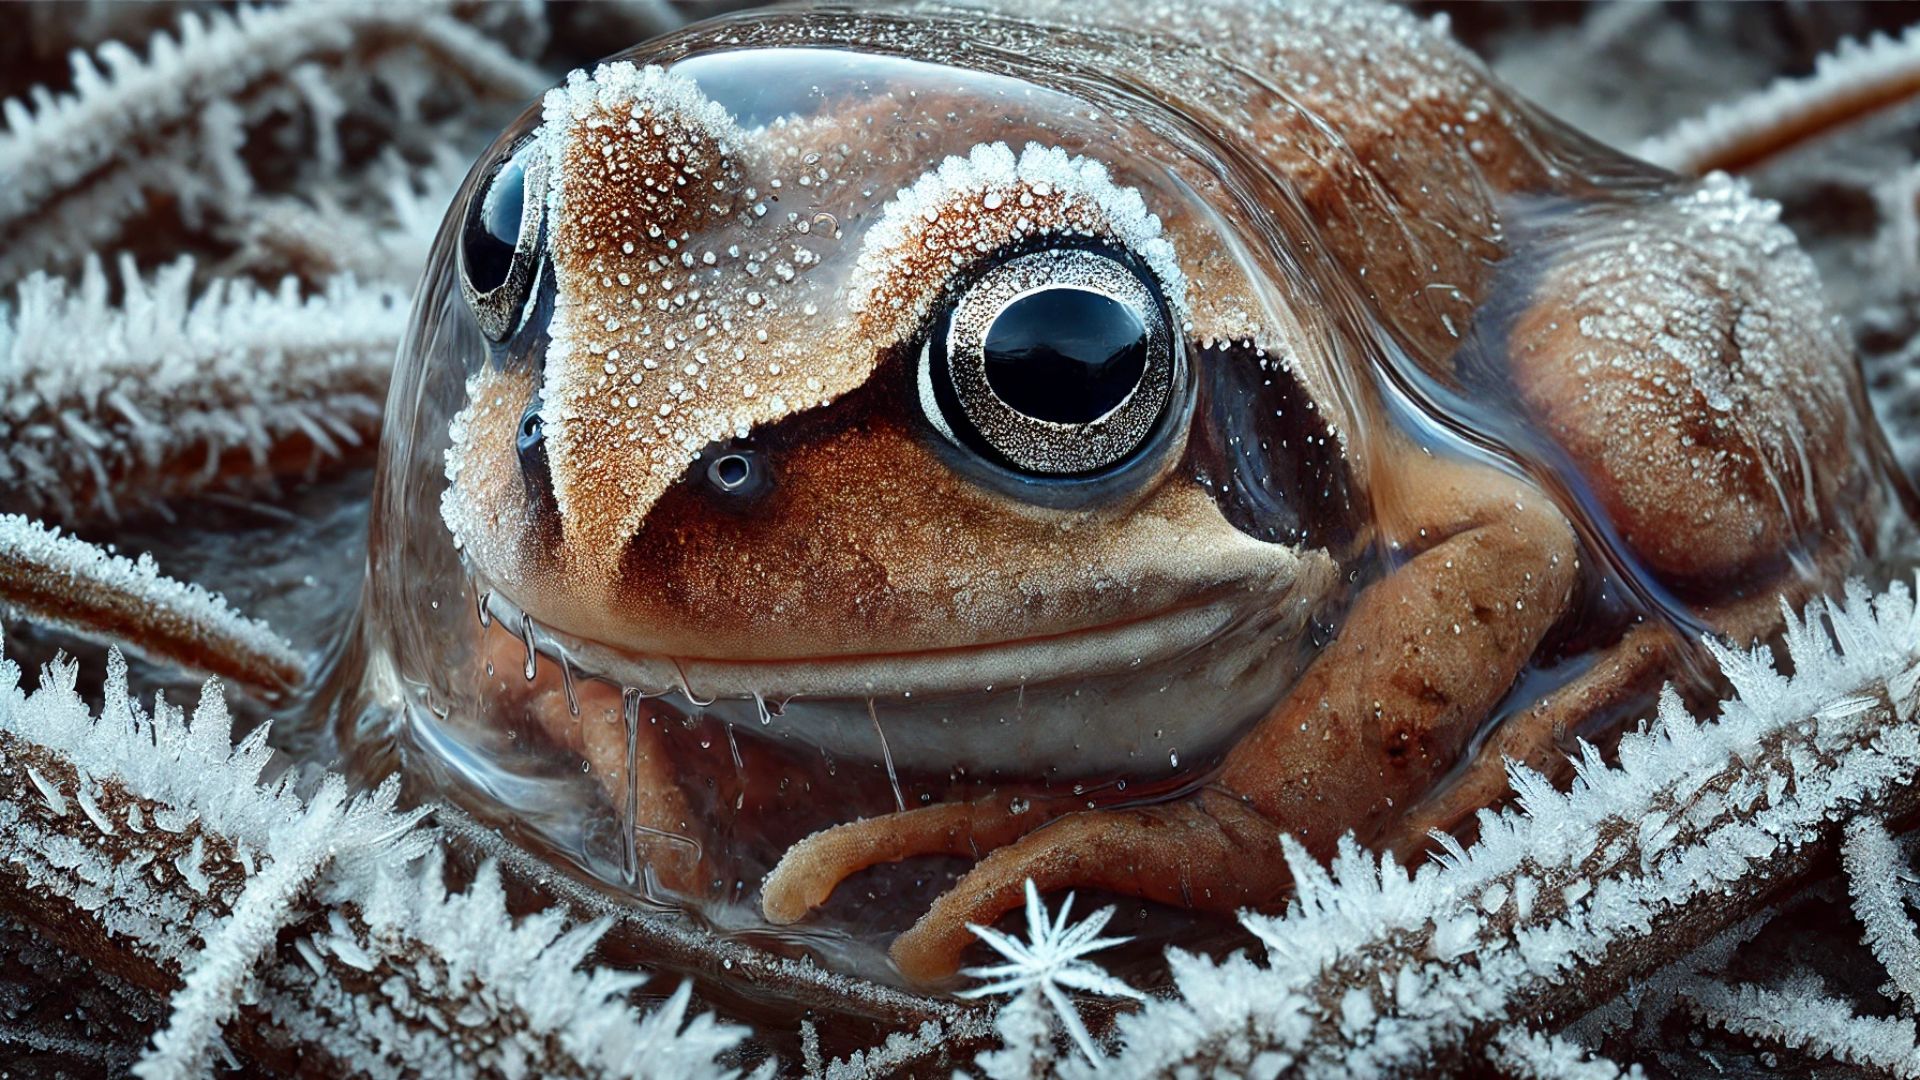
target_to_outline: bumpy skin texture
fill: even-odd
[[[1098,633],[1206,599],[1247,611],[1322,610],[1346,605],[1338,631],[1200,789],[1173,803],[1106,810],[956,787],[953,801],[837,825],[794,845],[763,885],[763,911],[775,923],[801,920],[847,876],[878,863],[938,852],[981,859],[894,947],[895,962],[914,981],[950,974],[980,924],[1018,904],[1022,885],[1095,887],[1218,912],[1275,901],[1289,885],[1277,838],[1291,832],[1323,851],[1343,832],[1402,848],[1497,793],[1500,758],[1485,753],[1440,784],[1556,627],[1579,615],[1580,571],[1594,544],[1690,598],[1698,621],[1744,637],[1768,632],[1774,593],[1820,590],[1855,561],[1881,509],[1852,361],[1820,313],[1806,260],[1760,206],[1724,180],[1690,186],[1585,143],[1514,102],[1437,29],[1397,10],[1338,6],[1029,4],[764,17],[728,30],[743,48],[806,43],[938,59],[1080,97],[903,89],[749,129],[685,78],[609,67],[550,96],[539,140],[555,176],[547,217],[556,297],[544,367],[480,367],[455,427],[446,518],[475,570],[546,627],[617,650],[734,672],[741,660],[788,672],[828,659],[949,655]],[[1346,496],[1340,526],[1287,538],[1254,535],[1235,499],[1246,478],[1202,479],[1208,433],[1196,430],[1158,469],[1088,505],[1044,505],[958,469],[889,379],[975,266],[1012,246],[1093,241],[1128,250],[1156,275],[1185,330],[1189,362],[1204,383],[1214,365],[1259,363],[1309,407],[1334,463],[1313,466]],[[1433,393],[1493,393],[1563,457],[1557,473],[1430,453],[1385,417],[1382,386],[1415,384]],[[1675,633],[1651,622],[1622,636],[1581,676],[1511,717],[1495,736],[1501,753],[1539,762],[1575,722],[1643,690],[1673,656]],[[776,489],[748,515],[727,514],[701,493],[701,455],[733,439],[764,439],[774,448]],[[538,394],[553,501],[532,497],[512,435]],[[618,748],[553,708],[549,727],[603,775],[627,776]],[[685,802],[659,792],[638,800],[641,826],[687,829]],[[770,194],[798,186],[834,213],[783,217]],[[1381,572],[1353,597],[1338,594],[1337,572],[1373,557]],[[1573,208],[1521,238],[1504,218],[1541,205]],[[1562,493],[1571,478],[1592,491],[1603,529]],[[643,746],[633,773],[671,783]]]

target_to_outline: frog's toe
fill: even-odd
[[[762,887],[762,909],[766,920],[779,926],[796,922],[825,901],[844,879],[873,866],[925,855],[948,855],[973,858],[1011,842],[1049,820],[1046,808],[1022,801],[1018,811],[1009,808],[1013,801],[993,794],[969,801],[941,804],[839,824],[816,833],[793,845],[768,876]]]
[[[985,857],[891,946],[895,965],[913,983],[933,983],[953,975],[976,936],[969,926],[987,926],[1024,903],[1025,882],[1031,879],[1042,893],[1071,888],[1094,889],[1200,910],[1226,912],[1272,900],[1291,883],[1277,827],[1235,797],[1205,790],[1189,800],[1153,806],[1072,813]]]

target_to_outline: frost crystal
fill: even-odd
[[[1097,937],[1114,915],[1114,907],[1104,908],[1076,924],[1068,923],[1073,897],[1070,893],[1056,917],[1051,920],[1031,878],[1025,886],[1029,942],[1023,943],[988,927],[969,924],[969,929],[1009,962],[964,970],[962,974],[988,982],[962,992],[963,998],[1040,992],[1090,1062],[1100,1062],[1101,1056],[1078,1013],[1061,987],[1110,996],[1143,999],[1142,994],[1083,958],[1090,954],[1131,939]]]
[[[1624,1069],[1604,1058],[1593,1055],[1577,1044],[1559,1036],[1544,1036],[1533,1032],[1510,1029],[1489,1050],[1489,1058],[1507,1075],[1524,1080],[1642,1080],[1644,1074],[1638,1065]]]

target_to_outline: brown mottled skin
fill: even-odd
[[[865,17],[768,15],[735,27],[751,47],[798,39],[936,57],[969,40],[969,67],[1060,87],[1075,67],[1124,78],[1127,91],[1168,106],[1124,124],[1033,125],[1019,100],[926,95],[861,102],[803,123],[715,140],[710,130],[666,116],[699,196],[643,202],[600,166],[601,146],[570,143],[564,167],[581,175],[556,206],[564,218],[590,190],[592,211],[555,230],[561,301],[591,305],[602,277],[661,253],[622,254],[591,222],[652,220],[693,250],[795,237],[776,213],[749,230],[739,211],[800,150],[840,157],[833,198],[841,240],[789,284],[763,277],[768,342],[746,340],[746,356],[779,355],[783,375],[714,371],[716,386],[758,377],[751,428],[777,431],[777,489],[753,515],[725,515],[702,500],[664,425],[653,443],[613,438],[626,414],[584,393],[565,406],[598,422],[552,442],[561,536],[525,503],[510,436],[535,387],[525,372],[481,375],[474,394],[503,404],[474,412],[459,491],[476,510],[463,539],[477,567],[544,624],[639,655],[774,661],[947,649],[1038,638],[1133,619],[1202,592],[1310,579],[1296,558],[1348,563],[1379,552],[1387,570],[1346,602],[1337,635],[1198,791],[1169,803],[1103,810],[1042,798],[1016,816],[997,791],[832,826],[794,845],[765,882],[761,903],[773,923],[801,920],[847,877],[878,863],[938,852],[980,859],[892,948],[902,973],[918,982],[950,975],[981,925],[1017,906],[1027,878],[1044,890],[1093,887],[1216,912],[1274,903],[1290,885],[1278,838],[1291,833],[1322,854],[1344,833],[1409,851],[1503,792],[1501,754],[1545,767],[1579,719],[1640,695],[1669,669],[1680,639],[1653,622],[1620,636],[1580,679],[1513,715],[1478,758],[1451,778],[1467,742],[1577,602],[1585,547],[1563,497],[1535,475],[1430,452],[1383,420],[1378,369],[1457,384],[1465,338],[1514,249],[1502,213],[1523,198],[1591,199],[1604,186],[1633,213],[1659,215],[1687,186],[1565,133],[1514,100],[1443,34],[1395,10],[1013,3],[948,18],[931,9]],[[1252,346],[1282,358],[1338,442],[1357,520],[1343,543],[1284,550],[1234,529],[1183,459],[1108,506],[1045,509],[973,481],[933,451],[898,397],[866,386],[924,332],[925,319],[962,273],[939,259],[897,261],[857,299],[852,255],[890,197],[976,142],[1040,140],[1105,160],[1117,185],[1145,188],[1189,283],[1190,363],[1247,363]],[[1506,341],[1507,377],[1521,408],[1567,452],[1631,547],[1714,628],[1745,639],[1772,631],[1777,596],[1825,589],[1861,556],[1853,522],[1778,496],[1776,486],[1842,495],[1864,523],[1879,513],[1851,358],[1820,328],[1784,325],[1779,378],[1744,405],[1804,432],[1803,455],[1756,442],[1755,428],[1711,423],[1693,376],[1650,343],[1610,342],[1600,365],[1575,367],[1584,342],[1571,279],[1606,261],[1610,235],[1597,229],[1547,256]],[[1707,438],[1741,467],[1710,478],[1671,467],[1620,432],[1644,427],[1691,447]],[[1768,275],[1693,267],[1702,291],[1727,291],[1724,319],[1770,301]],[[1651,414],[1615,415],[1593,386],[1613,378],[1661,386]],[[551,727],[607,775],[626,747],[560,730],[583,725],[559,710]],[[676,832],[690,825],[684,801],[657,792],[641,800],[641,821]],[[596,320],[566,324],[597,349],[644,347],[630,324],[609,332]],[[1195,143],[1262,169],[1265,187],[1233,188]],[[639,123],[620,152],[666,161],[651,124]],[[635,383],[635,417],[656,415],[664,378]],[[1809,556],[1801,577],[1768,579],[1790,551]],[[655,783],[668,780],[644,744],[636,766]],[[1714,363],[1744,362],[1730,328]],[[1637,281],[1622,278],[1608,302],[1632,305]],[[1075,83],[1097,106],[1114,87]],[[796,390],[810,372],[825,373],[820,393]],[[710,288],[741,289],[719,267]],[[678,159],[653,179],[672,189]]]

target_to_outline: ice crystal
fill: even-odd
[[[1489,1059],[1507,1075],[1522,1080],[1640,1080],[1645,1075],[1637,1064],[1624,1069],[1608,1059],[1592,1054],[1578,1044],[1558,1036],[1549,1036],[1517,1029],[1508,1029],[1489,1049]]]
[[[966,969],[963,974],[986,982],[962,992],[963,998],[1038,992],[1051,1006],[1073,1040],[1092,1063],[1102,1058],[1078,1013],[1062,987],[1108,996],[1143,999],[1138,991],[1083,958],[1090,954],[1126,942],[1127,938],[1099,938],[1116,910],[1108,906],[1077,923],[1070,922],[1073,894],[1069,894],[1055,918],[1050,917],[1031,878],[1025,884],[1028,941],[1024,943],[991,928],[969,923],[969,929],[1004,959],[1006,963]]]

